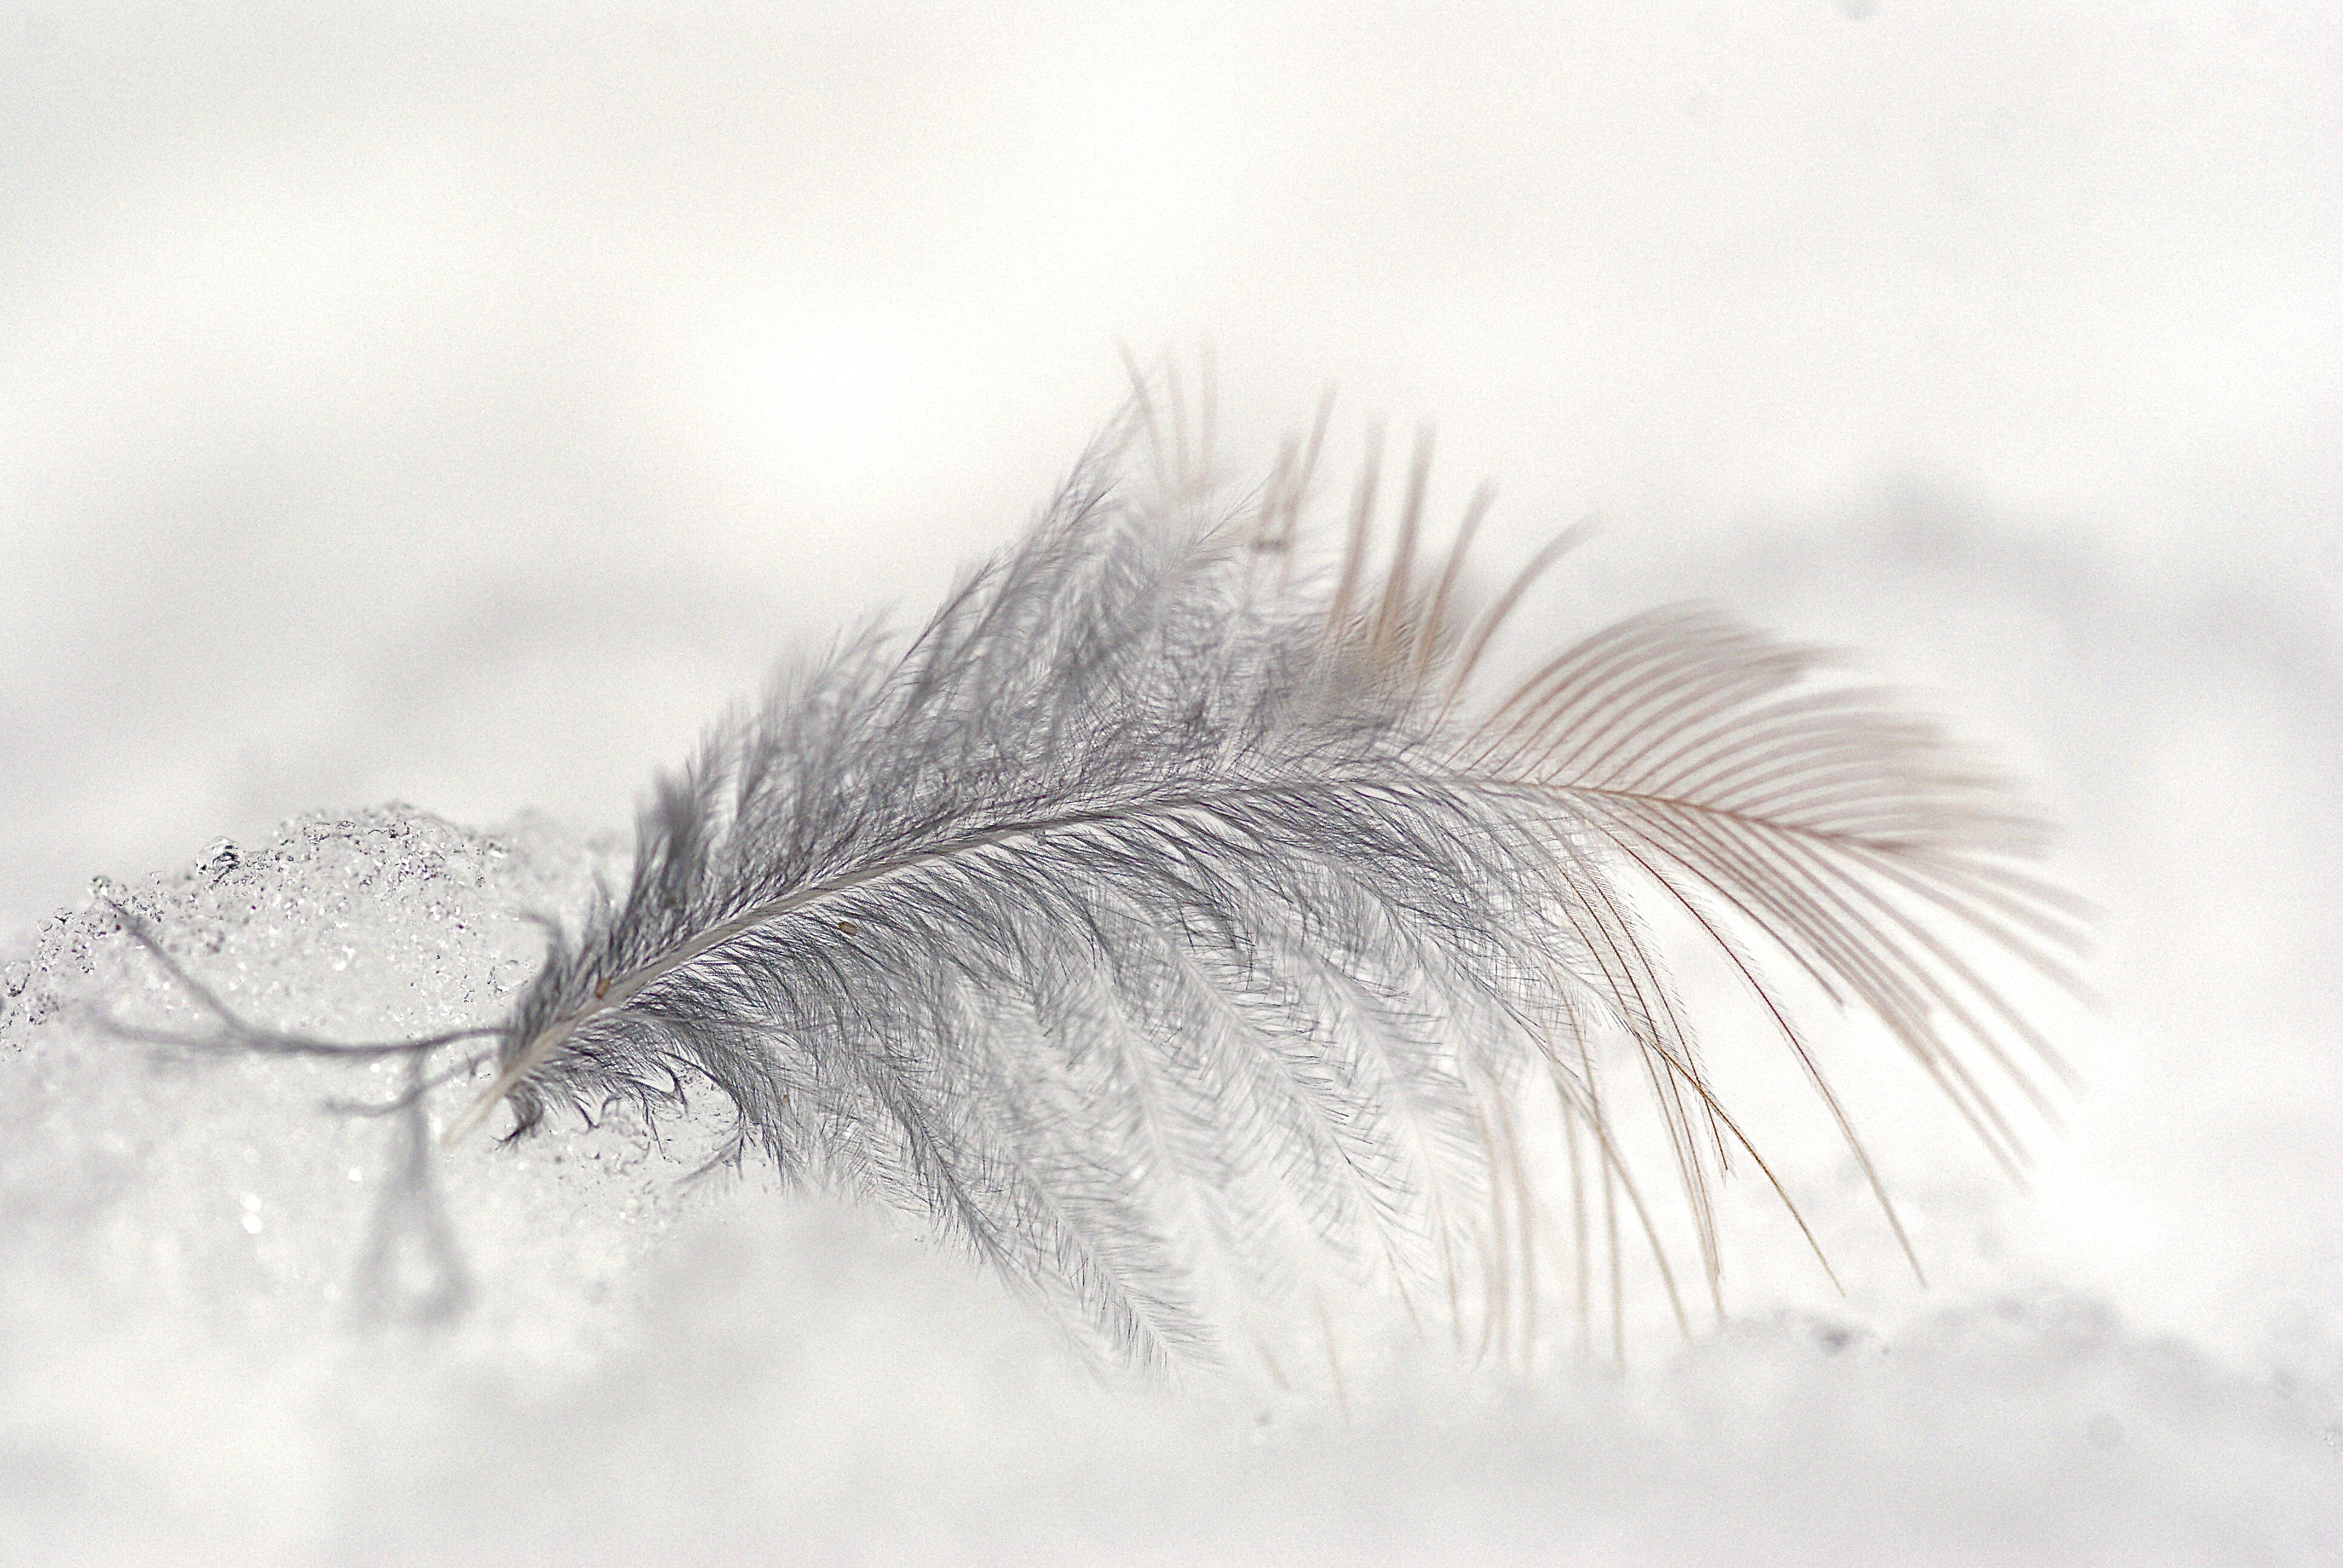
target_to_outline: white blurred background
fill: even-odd
[[[2066,872],[2106,908],[2105,1016],[2077,1050],[2092,1085],[2025,1221],[2026,1244],[2145,1323],[2265,1366],[2343,1345],[2343,1094],[2338,725],[2343,708],[2343,14],[2329,5],[1781,3],[1508,6],[138,5],[0,0],[0,922],[25,930],[104,875],[136,877],[307,809],[402,799],[463,822],[539,809],[584,831],[623,828],[638,790],[784,649],[888,602],[915,614],[966,560],[1013,535],[1126,390],[1119,342],[1147,361],[1211,347],[1232,472],[1339,387],[1335,461],[1352,463],[1368,417],[1439,421],[1444,507],[1489,477],[1503,491],[1486,553],[1503,563],[1590,510],[1606,532],[1549,608],[1567,619],[1694,592],[1795,631],[1857,643],[2023,767],[2071,829]]]

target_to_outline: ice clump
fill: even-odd
[[[0,1009],[0,1556],[11,1561],[307,1563],[882,1561],[2331,1563],[2343,1534],[2343,1456],[2320,1433],[2343,1413],[2334,1379],[2281,1383],[2219,1369],[2179,1343],[2140,1339],[2093,1298],[2054,1290],[1956,1301],[1896,1328],[1782,1312],[1647,1351],[1630,1378],[1581,1362],[1532,1374],[1466,1368],[1426,1347],[1343,1389],[1164,1391],[1101,1382],[994,1280],[919,1242],[908,1221],[739,1177],[689,1178],[726,1126],[718,1106],[651,1135],[621,1114],[505,1147],[480,1137],[433,1158],[468,1288],[462,1313],[438,1324],[371,1310],[363,1269],[398,1129],[321,1110],[329,1098],[389,1098],[401,1069],[129,1047],[88,1027],[85,1008],[186,1024],[191,1009],[94,899],[8,961]],[[491,1020],[531,971],[543,940],[528,916],[575,913],[598,855],[543,824],[485,834],[390,808],[298,819],[264,847],[214,844],[189,869],[108,893],[146,913],[189,970],[255,1020],[342,1039],[400,1037]]]

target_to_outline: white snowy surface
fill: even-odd
[[[2328,4],[1844,5],[982,8],[0,5],[0,1560],[351,1563],[725,1560],[2343,1563],[2343,15]],[[320,1110],[391,1073],[180,1057],[96,1039],[62,1003],[183,1008],[89,901],[93,874],[152,911],[188,966],[259,1017],[339,1035],[404,1033],[488,1017],[535,961],[528,911],[570,908],[642,785],[776,656],[889,600],[916,612],[960,564],[1011,536],[1121,394],[1117,335],[1141,355],[1212,339],[1234,473],[1340,382],[1336,462],[1355,461],[1365,416],[1440,418],[1439,516],[1493,476],[1492,571],[1591,508],[1607,529],[1541,612],[1565,628],[1694,594],[1786,631],[1856,646],[2019,766],[2067,829],[2059,869],[2101,907],[2100,1011],[2055,1020],[2086,1079],[2026,1193],[2009,1190],[1877,1040],[1844,1040],[1845,1072],[1935,1282],[1921,1291],[1775,1065],[1711,1038],[1850,1286],[1837,1298],[1762,1202],[1735,1212],[1725,1325],[1678,1342],[1644,1281],[1624,1378],[1551,1315],[1532,1372],[1465,1371],[1437,1348],[1359,1344],[1345,1389],[1141,1391],[1100,1384],[1006,1293],[889,1219],[689,1172],[702,1129],[655,1151],[624,1125],[447,1152],[439,1183],[470,1276],[469,1311],[440,1328],[369,1321],[360,1284],[395,1129]]]
[[[1916,1312],[1770,1306],[1683,1343],[1637,1344],[1628,1376],[1572,1352],[1567,1324],[1549,1324],[1532,1370],[1494,1370],[1411,1341],[1359,1358],[1339,1392],[1327,1378],[1158,1390],[1099,1379],[997,1284],[878,1216],[730,1178],[689,1179],[714,1129],[684,1125],[659,1150],[622,1118],[505,1147],[479,1139],[437,1158],[470,1282],[467,1309],[447,1324],[386,1320],[357,1271],[396,1129],[327,1113],[322,1100],[396,1090],[395,1070],[135,1048],[89,1030],[75,1001],[187,1022],[186,1003],[95,907],[47,928],[33,964],[13,966],[0,1067],[0,1530],[12,1561],[375,1563],[934,1561],[2217,1563],[2330,1561],[2343,1519],[2342,1383],[2331,1338],[2298,1345],[2289,1362],[2241,1366],[2136,1324],[2107,1297],[2051,1279],[1950,1290]],[[484,835],[402,809],[299,819],[266,846],[215,848],[199,866],[123,892],[230,1004],[272,1022],[356,1038],[397,1037],[492,1017],[538,940],[518,913],[567,908],[591,857],[545,828]]]

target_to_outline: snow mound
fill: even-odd
[[[420,1297],[368,1270],[398,1202],[398,1121],[333,1112],[326,1101],[394,1097],[404,1069],[130,1046],[94,1027],[92,1010],[186,1029],[198,1015],[96,897],[0,968],[0,1543],[11,1561],[285,1563],[767,1561],[2337,1562],[2343,1537],[2343,1410],[2336,1385],[2247,1377],[2175,1341],[2141,1338],[2090,1294],[2054,1290],[1962,1298],[1893,1332],[1785,1312],[1644,1352],[1643,1370],[1472,1371],[1435,1347],[1408,1346],[1335,1388],[1160,1390],[1104,1382],[992,1279],[921,1243],[910,1221],[730,1175],[695,1179],[722,1119],[649,1131],[621,1114],[506,1146],[480,1137],[433,1157],[455,1251]],[[186,870],[105,893],[146,915],[193,974],[256,1020],[343,1039],[397,1038],[491,1020],[538,961],[541,920],[575,913],[599,857],[543,823],[481,833],[396,807],[297,819],[256,849],[219,843]]]

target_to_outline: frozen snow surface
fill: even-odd
[[[1552,1326],[1528,1368],[1474,1367],[1438,1342],[1353,1347],[1348,1375],[1163,1389],[1101,1378],[997,1282],[922,1241],[907,1221],[740,1176],[692,1177],[716,1127],[568,1124],[510,1146],[480,1138],[434,1156],[462,1276],[370,1266],[368,1250],[398,1223],[398,1121],[336,1112],[326,1101],[390,1098],[399,1069],[132,1047],[91,1028],[88,1009],[190,1027],[191,1007],[95,898],[10,959],[0,1032],[0,1554],[11,1562],[468,1563],[807,1562],[2334,1563],[2343,1552],[2343,1362],[2323,1331],[2244,1359],[2137,1327],[2100,1292],[1987,1271],[1901,1309],[1768,1305],[1682,1341],[1638,1341],[1624,1375]],[[265,846],[215,845],[190,869],[107,891],[146,913],[189,970],[254,1018],[342,1039],[393,1038],[493,1019],[542,942],[529,917],[574,910],[602,853],[541,822],[481,833],[396,807],[297,819]],[[443,1125],[467,1091],[453,1085],[433,1106]]]

